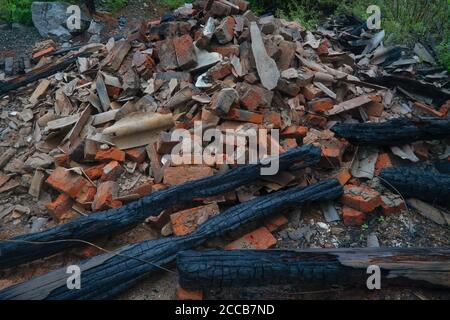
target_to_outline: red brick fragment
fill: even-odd
[[[50,212],[53,218],[59,223],[62,219],[64,214],[70,210],[73,204],[73,200],[66,194],[60,194],[54,201],[47,204],[46,207]]]
[[[91,205],[92,201],[93,201],[97,191],[97,189],[95,186],[91,185],[86,185],[80,192],[77,196],[75,200],[82,205],[87,206],[87,207]]]
[[[261,124],[263,121],[264,116],[261,114],[241,109],[236,108],[232,108],[228,113],[226,119],[231,120],[247,122],[249,122],[257,124]]]
[[[321,113],[325,113],[325,111],[332,109],[334,105],[333,100],[329,98],[321,98],[323,99],[318,99],[308,102],[308,106],[309,110],[314,112]]]
[[[273,232],[279,229],[283,226],[287,224],[289,222],[287,218],[282,214],[278,214],[274,216],[266,219],[265,218],[264,224],[267,229],[271,232]]]
[[[352,226],[359,226],[365,223],[365,214],[362,212],[346,206],[344,206],[343,209],[343,221],[345,225]]]
[[[78,194],[83,188],[83,187],[89,183],[88,180],[62,167],[56,167],[52,174],[47,178],[46,183],[53,187],[55,189],[68,195],[72,198],[76,198]]]
[[[113,147],[112,148],[105,150],[101,150],[97,151],[95,158],[95,160],[100,161],[108,161],[115,160],[120,162],[124,162],[125,160],[125,152],[117,148]]]
[[[192,208],[174,213],[170,217],[173,233],[178,236],[186,235],[192,233],[198,226],[204,222],[209,218],[219,213],[219,209],[216,203],[206,205]]]
[[[328,145],[330,146],[322,147],[321,152],[321,164],[323,167],[332,168],[340,167],[341,166],[342,156],[344,149],[336,145]]]
[[[225,249],[231,250],[236,249],[267,249],[272,247],[278,242],[275,238],[266,227],[261,227],[253,231],[234,241],[226,246],[225,245]]]
[[[232,66],[230,62],[228,61],[223,61],[210,68],[207,72],[208,75],[214,80],[221,80],[233,73],[232,72]]]
[[[313,100],[321,96],[322,95],[322,91],[314,86],[314,85],[311,84],[306,86],[302,89],[302,93],[307,100]]]
[[[142,148],[137,148],[129,149],[125,151],[126,155],[126,157],[133,161],[138,163],[142,163],[146,159],[147,155],[145,148],[140,147]]]
[[[120,176],[123,172],[124,170],[118,161],[112,161],[103,167],[103,171],[102,175],[100,179],[102,181],[116,181]]]
[[[381,205],[381,198],[380,194],[376,191],[366,186],[345,185],[344,188],[344,193],[342,199],[343,204],[354,209],[367,213],[372,211]]]
[[[313,126],[316,127],[323,129],[325,129],[327,124],[327,118],[325,118],[325,117],[313,114],[307,114],[305,119],[307,123],[308,123]]]
[[[342,169],[334,176],[339,182],[343,187],[352,177],[348,169]]]
[[[380,153],[378,157],[375,166],[375,174],[377,177],[380,173],[383,168],[393,167],[391,159],[388,153]]]
[[[197,61],[193,43],[193,40],[190,35],[187,34],[173,39],[173,43],[177,59],[178,66],[182,69],[188,69],[196,65]]]
[[[397,195],[382,195],[381,198],[382,204],[381,202],[381,207],[383,214],[383,215],[388,216],[393,214],[400,213],[401,211],[406,209],[406,207],[405,203],[401,197]]]
[[[140,196],[144,196],[150,194],[153,190],[154,186],[153,182],[148,182],[141,185],[135,189],[134,188],[134,193],[136,193],[140,195]]]
[[[192,166],[184,165],[186,166],[169,167],[164,170],[164,183],[170,186],[180,184],[198,179],[209,176],[213,174],[212,168],[208,166]]]
[[[287,138],[291,138],[300,139],[304,138],[307,134],[308,133],[308,129],[307,127],[299,126],[290,126],[286,128],[281,132],[281,136]]]
[[[85,174],[92,180],[95,180],[101,177],[103,173],[103,169],[105,166],[105,164],[100,164],[98,165],[92,166],[84,170]]]
[[[216,46],[211,48],[210,51],[219,53],[225,57],[231,57],[232,55],[239,56],[240,51],[238,45],[226,45],[224,46]]]
[[[203,300],[203,291],[199,290],[188,290],[178,286],[176,290],[176,294],[177,300]]]
[[[65,166],[69,163],[69,156],[66,154],[58,154],[60,155],[56,155],[52,158],[54,158],[55,165],[58,166],[64,167]]]
[[[97,211],[106,209],[116,207],[119,203],[114,202],[113,198],[117,195],[118,187],[117,183],[113,181],[107,181],[99,184],[97,190],[94,200],[92,204],[92,210]]]

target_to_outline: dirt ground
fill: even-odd
[[[397,215],[387,217],[375,216],[364,228],[345,226],[342,221],[326,223],[317,205],[305,209],[282,213],[289,217],[289,224],[276,233],[278,243],[276,247],[293,249],[306,248],[366,247],[368,234],[375,234],[379,241],[380,246],[391,247],[437,247],[450,245],[450,231],[447,227],[438,225],[415,212],[407,210]],[[339,299],[352,298],[375,299],[450,299],[450,293],[423,289],[382,290],[375,293],[364,291],[347,291],[342,288],[331,288],[325,291],[312,288],[301,288],[294,286],[284,287],[259,289],[255,288],[248,288],[237,290],[212,290],[205,293],[205,298],[214,299],[225,298],[302,299]],[[39,218],[44,218],[49,221],[43,225],[43,230],[55,225],[44,208],[45,198],[37,202],[32,199],[25,188],[19,187],[13,191],[0,194],[0,239],[6,239],[13,236],[29,232],[34,221]],[[77,261],[81,258],[100,253],[97,249],[85,248],[62,253],[41,261],[35,262],[9,270],[0,271],[0,289]],[[171,265],[172,272],[162,271],[152,274],[133,288],[120,295],[117,299],[134,299],[139,300],[174,299],[178,278],[175,268]],[[141,20],[159,17],[166,9],[154,6],[154,1],[129,0],[129,4],[115,18],[117,23],[111,22],[103,32],[105,38],[135,28]],[[34,42],[42,40],[33,27],[19,27],[12,29],[5,29],[0,32],[0,51],[18,55],[29,51]],[[144,224],[124,234],[101,240],[96,243],[107,249],[112,250],[126,244],[159,237],[159,231]],[[3,136],[11,124],[4,115],[16,111],[20,111],[19,106],[8,104],[0,102],[2,116],[0,120],[0,153],[7,149]],[[21,216],[1,218],[1,212],[11,204],[19,204],[30,209],[30,213]],[[18,157],[33,149],[25,143],[18,153]],[[119,28],[118,18],[125,24]],[[215,243],[211,241],[207,246],[214,247]],[[31,177],[22,176],[23,181]],[[384,188],[380,184],[376,188]],[[229,235],[231,239],[237,235]],[[283,295],[279,295],[280,289]]]

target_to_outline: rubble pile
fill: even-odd
[[[262,176],[258,182],[222,194],[173,207],[147,219],[148,224],[160,231],[161,236],[186,236],[227,207],[293,186],[307,186],[328,178],[336,178],[344,188],[340,200],[319,203],[323,218],[319,226],[325,233],[342,221],[344,226],[362,226],[378,216],[396,215],[407,209],[407,189],[383,179],[383,169],[411,165],[447,176],[442,164],[450,160],[449,133],[450,92],[445,88],[449,76],[434,65],[434,59],[423,45],[418,44],[410,58],[405,48],[383,46],[384,31],[372,31],[354,27],[362,22],[331,19],[323,26],[314,31],[307,30],[299,24],[270,16],[259,17],[248,9],[248,3],[243,0],[200,1],[166,14],[159,20],[142,22],[137,31],[124,38],[79,46],[71,50],[61,49],[51,40],[36,44],[30,74],[7,78],[0,85],[1,98],[0,219],[9,226],[27,226],[23,232],[36,232],[106,210],[118,208],[156,192],[202,178],[226,172],[235,166],[238,158],[249,154],[248,146],[240,155],[238,136],[252,130],[268,129],[269,134],[258,141],[259,148],[275,149],[281,154],[304,145],[312,145],[320,149],[320,160],[317,166],[280,172],[272,176]],[[203,129],[235,130],[235,141],[219,141],[234,154],[216,154],[216,161],[208,163],[175,164],[170,157],[189,139],[192,147],[204,148],[210,144],[194,126],[200,122]],[[288,224],[291,217],[285,212],[268,218],[253,230],[222,246],[227,249],[267,249],[278,244],[274,232]],[[449,214],[435,202],[416,194],[408,206],[441,225],[449,225]],[[181,141],[170,135],[178,129],[187,129],[191,135]],[[442,177],[441,192],[450,189],[448,177]],[[324,247],[340,247],[337,241],[323,243]],[[310,238],[309,231],[300,229],[300,237]],[[35,202],[28,207],[22,204],[31,198]],[[1,237],[6,238],[19,234],[5,232]],[[5,60],[5,75],[12,74]],[[385,125],[382,131],[370,125]],[[279,129],[279,139],[274,134],[272,129]],[[188,291],[180,289],[184,296],[190,296]],[[293,240],[296,236],[293,232],[288,232]]]

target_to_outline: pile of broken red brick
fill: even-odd
[[[258,17],[248,9],[248,4],[245,0],[198,1],[156,21],[144,21],[138,31],[123,39],[111,39],[105,43],[92,43],[68,53],[67,57],[79,54],[75,64],[7,95],[0,102],[2,114],[0,169],[0,194],[3,199],[12,199],[25,191],[37,202],[43,203],[54,224],[62,224],[81,216],[111,208],[117,208],[153,192],[227,170],[228,164],[192,164],[176,165],[170,161],[170,153],[181,141],[172,141],[170,133],[177,129],[190,129],[192,141],[204,141],[193,132],[194,122],[200,121],[204,128],[214,127],[220,130],[280,129],[279,142],[270,135],[263,143],[269,146],[275,144],[280,153],[302,145],[311,144],[321,148],[320,166],[294,172],[283,172],[252,185],[218,197],[205,199],[204,205],[175,212],[165,212],[148,222],[161,229],[162,236],[190,234],[201,223],[220,212],[219,206],[242,202],[290,186],[305,186],[326,178],[337,178],[344,187],[343,201],[333,204],[334,214],[327,214],[327,222],[343,220],[346,226],[361,226],[377,214],[392,215],[406,209],[404,199],[393,190],[381,186],[377,178],[382,169],[407,162],[450,159],[450,146],[444,141],[430,143],[422,141],[388,148],[357,146],[338,136],[331,129],[337,122],[382,122],[392,118],[426,114],[445,119],[450,108],[449,100],[437,109],[420,100],[412,100],[397,90],[360,80],[358,73],[384,73],[382,66],[370,64],[369,53],[360,56],[344,51],[330,30],[309,31],[296,22],[290,22],[270,16]],[[227,248],[269,248],[275,246],[278,240],[271,233],[289,222],[285,215],[280,214],[256,230],[229,244]],[[5,223],[31,223],[32,217],[43,213],[11,204],[2,207],[0,218]],[[40,67],[55,63],[57,49],[51,40],[38,45],[34,55]]]

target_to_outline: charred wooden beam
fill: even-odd
[[[179,280],[182,287],[189,289],[201,289],[227,287],[264,286],[268,285],[304,283],[322,285],[328,288],[332,285],[338,285],[354,287],[365,287],[369,275],[367,271],[369,266],[374,265],[380,267],[381,286],[391,285],[412,287],[417,286],[424,286],[450,288],[450,248],[351,248],[347,249],[331,249],[285,250],[223,250],[189,251],[178,253],[177,266],[180,276]]]
[[[433,118],[421,118],[416,120],[405,118],[400,118],[380,123],[338,123],[330,129],[338,136],[344,138],[353,144],[360,145],[395,146],[397,146],[421,140],[430,140],[443,139],[450,136],[450,118],[445,119]]]
[[[382,170],[380,175],[383,183],[385,183],[388,187],[392,186],[400,192],[403,197],[411,198],[417,198],[427,202],[436,203],[448,206],[450,206],[450,175],[448,174],[437,173],[432,170],[415,167],[396,167],[394,168],[386,168]]]
[[[13,242],[0,242],[0,268],[12,267],[26,262],[45,257],[81,244],[76,242],[59,241],[66,239],[72,239],[91,240],[116,233],[127,229],[145,221],[147,217],[157,215],[163,210],[177,204],[188,203],[197,198],[205,198],[223,193],[258,180],[261,176],[260,169],[266,166],[260,163],[236,168],[224,173],[186,183],[153,193],[143,198],[118,208],[112,209],[82,217],[65,224],[40,232],[20,236],[12,238]],[[311,166],[317,164],[320,159],[320,149],[312,146],[303,146],[281,154],[278,158],[280,171],[293,167],[297,168]]]
[[[0,96],[9,92],[17,89],[28,84],[38,80],[52,75],[60,71],[64,70],[77,60],[81,55],[77,55],[62,60],[62,61],[52,64],[45,65],[41,67],[31,71],[23,75],[17,77],[9,81],[0,83]]]
[[[410,77],[393,75],[386,76],[372,78],[368,78],[367,81],[373,83],[384,86],[391,87],[398,87],[402,88],[408,92],[420,95],[426,97],[431,97],[433,101],[436,106],[440,106],[450,99],[450,91],[444,88],[439,88],[433,84],[429,83],[425,83]]]
[[[192,234],[186,236],[163,238],[156,240],[150,240],[123,247],[112,253],[103,254],[83,261],[78,264],[81,270],[81,288],[76,290],[67,289],[67,277],[66,268],[62,268],[0,291],[0,300],[15,299],[109,299],[138,282],[149,273],[175,260],[177,253],[199,245],[209,238],[222,235],[227,232],[234,230],[245,224],[279,212],[285,209],[302,206],[312,201],[325,201],[335,199],[342,195],[342,187],[337,180],[328,180],[303,188],[293,188],[256,198],[233,207],[209,219],[198,227]]]

